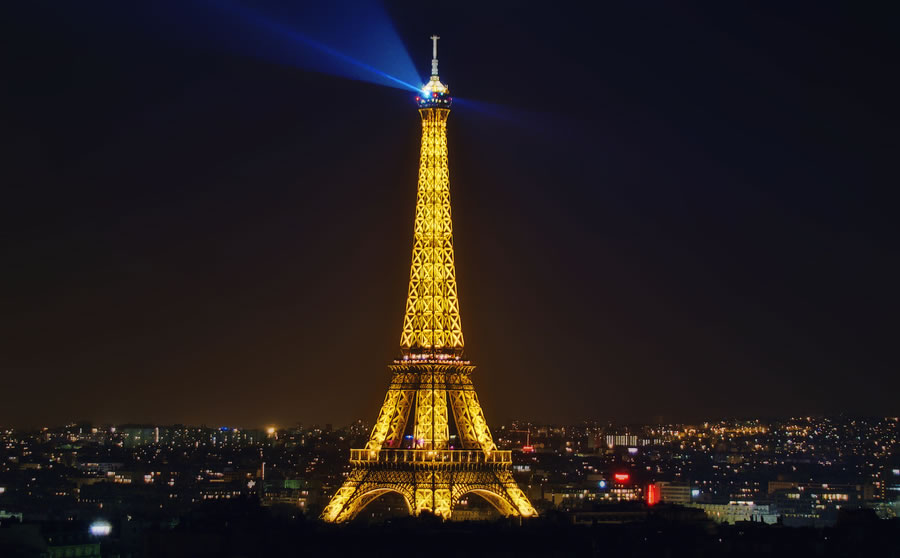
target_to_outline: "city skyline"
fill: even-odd
[[[897,360],[891,349],[897,263],[890,255],[889,216],[876,187],[887,174],[885,122],[876,117],[886,99],[877,93],[880,36],[841,23],[863,21],[861,14],[822,11],[809,21],[805,10],[769,13],[764,8],[660,9],[648,15],[629,7],[606,8],[609,18],[589,23],[535,11],[483,7],[479,21],[447,13],[436,31],[395,4],[386,7],[423,78],[427,64],[416,41],[437,31],[447,44],[446,74],[458,95],[451,138],[460,302],[488,424],[520,418],[561,424],[602,418],[638,422],[660,416],[676,422],[707,416],[773,416],[838,413],[896,416]],[[73,421],[232,424],[346,423],[376,414],[388,375],[381,364],[397,357],[414,198],[416,137],[412,93],[316,73],[232,47],[186,44],[157,19],[140,20],[140,8],[94,8],[78,13],[28,14],[10,34],[23,51],[0,98],[12,155],[5,183],[14,185],[5,211],[3,343],[0,370],[13,399],[0,410],[0,424],[39,426]],[[858,50],[839,50],[847,36],[857,39]],[[337,397],[348,383],[357,387],[344,400]],[[618,19],[642,24],[616,28]]]
[[[472,542],[473,531],[521,556],[621,554],[658,557],[667,547],[675,557],[682,548],[712,556],[733,556],[735,548],[769,546],[768,554],[797,556],[815,554],[868,555],[896,548],[900,506],[900,425],[897,418],[869,419],[854,417],[823,419],[801,417],[784,420],[719,421],[698,425],[552,425],[494,424],[492,429],[500,454],[511,457],[515,480],[541,515],[521,522],[504,519],[480,496],[463,497],[447,520],[407,517],[410,511],[398,494],[379,496],[353,521],[331,530],[316,519],[351,472],[347,459],[370,437],[370,423],[331,428],[293,426],[267,429],[199,428],[192,426],[119,425],[109,428],[75,425],[32,432],[0,429],[0,551],[20,556],[25,548],[80,547],[81,555],[191,556],[308,555],[323,547],[342,554],[359,554],[342,548],[371,546],[372,537],[404,540],[408,546],[425,547],[438,537],[453,541],[457,532]],[[386,557],[396,548],[394,544],[369,553]],[[497,555],[476,544],[466,553]],[[431,553],[438,556],[459,554],[442,546]],[[425,531],[428,542],[413,538]]]
[[[900,556],[900,364],[893,347],[900,275],[890,204],[880,187],[896,174],[892,87],[885,87],[891,19],[841,6],[595,4],[592,11],[514,2],[445,5],[391,0],[158,2],[134,5],[101,1],[84,5],[18,6],[0,25],[14,56],[0,88],[0,133],[4,138],[0,250],[0,556],[32,557],[459,556]]]

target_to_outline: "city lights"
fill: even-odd
[[[89,530],[90,534],[94,536],[106,536],[111,533],[112,527],[110,523],[104,520],[97,520],[90,525]]]
[[[653,484],[649,484],[646,489],[646,502],[648,506],[652,506],[659,503],[660,499],[659,488]]]
[[[900,360],[894,347],[899,273],[890,185],[897,173],[895,23],[886,6],[771,3],[435,3],[334,0],[323,2],[219,0],[170,2],[17,2],[2,18],[8,54],[0,92],[4,141],[3,372],[0,436],[0,558],[203,556],[444,557],[900,557]]]

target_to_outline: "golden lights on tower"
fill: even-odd
[[[437,36],[433,36],[433,49],[432,76],[418,100],[422,126],[422,134],[416,205],[414,223],[414,240],[407,300],[400,345],[404,352],[422,350],[460,354],[464,346],[459,307],[453,246],[446,125],[450,110],[449,89],[441,82],[437,73]]]
[[[470,377],[476,367],[462,358],[463,340],[454,262],[446,126],[452,100],[437,71],[437,36],[433,36],[432,74],[417,100],[423,128],[414,223],[414,236],[408,293],[400,342],[402,357],[389,366],[393,378],[365,448],[351,450],[351,471],[321,515],[325,521],[340,522],[351,519],[369,503],[387,492],[400,493],[412,515],[428,512],[447,519],[463,496],[474,492],[492,504],[502,515],[533,516],[535,510],[511,475],[511,451],[497,450]]]

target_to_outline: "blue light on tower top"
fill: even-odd
[[[422,95],[415,97],[420,108],[449,108],[451,104],[452,100],[449,94],[449,88],[441,82],[438,73],[437,44],[439,37],[435,35],[431,37],[433,44],[433,48],[432,71],[430,81],[422,87]]]

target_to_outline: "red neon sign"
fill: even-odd
[[[659,502],[659,488],[654,484],[650,484],[647,488],[646,498],[646,502],[648,506],[652,506]]]
[[[626,473],[615,473],[613,478],[617,481],[622,482],[628,481],[630,477],[630,475]]]

